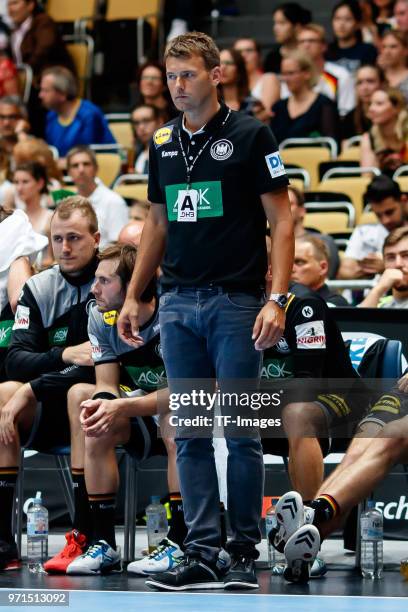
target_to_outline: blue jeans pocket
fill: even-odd
[[[264,306],[265,302],[264,297],[251,294],[244,293],[238,292],[230,292],[225,295],[228,304],[238,309],[249,310],[260,310]]]

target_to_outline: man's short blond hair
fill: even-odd
[[[56,215],[64,220],[69,219],[75,211],[79,211],[83,217],[87,218],[89,227],[89,231],[92,235],[98,231],[98,223],[95,211],[91,203],[86,198],[76,195],[61,200],[58,206],[55,210],[51,220],[52,221]]]
[[[220,65],[220,53],[218,48],[213,39],[205,33],[193,31],[176,37],[169,41],[166,47],[164,55],[164,63],[170,57],[180,59],[190,58],[195,55],[196,56],[202,57],[207,70],[211,70]]]

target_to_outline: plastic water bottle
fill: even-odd
[[[151,504],[146,509],[147,525],[148,547],[149,554],[154,550],[163,539],[167,537],[168,529],[168,525],[166,509],[160,502],[160,496],[151,496]]]
[[[271,506],[266,510],[266,517],[265,521],[266,533],[267,546],[268,554],[268,566],[271,570],[272,574],[278,575],[283,573],[285,566],[285,559],[284,554],[277,551],[272,545],[269,539],[269,534],[272,529],[276,526],[276,504],[278,500],[274,499]]]
[[[29,499],[25,502],[24,509],[27,515],[27,550],[28,568],[31,573],[44,573],[43,564],[48,559],[48,510],[42,504],[41,492],[37,491],[35,498]]]
[[[370,500],[368,503],[368,510],[361,515],[361,571],[363,578],[380,579],[382,574],[383,566],[383,517],[381,512],[375,508],[375,502]]]

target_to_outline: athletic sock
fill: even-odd
[[[115,527],[115,517],[116,493],[107,493],[105,494],[89,494],[89,498],[90,510],[93,523],[93,541],[105,540],[110,546],[116,550]]]
[[[18,466],[14,466],[10,467],[4,467],[0,468],[0,535],[0,539],[9,543],[14,542],[14,539],[11,528],[13,506],[15,494],[15,487],[19,470]]]
[[[187,533],[187,529],[184,518],[183,504],[181,495],[179,492],[169,493],[169,500],[171,516],[170,523],[170,527],[168,533],[168,538],[177,544],[183,549],[183,543]]]
[[[317,526],[322,523],[326,522],[334,518],[339,514],[340,510],[339,504],[337,502],[333,497],[327,494],[320,495],[308,505],[313,508],[315,512],[313,522],[314,525]]]
[[[72,474],[74,498],[74,511],[73,528],[77,530],[82,534],[85,535],[88,543],[92,540],[92,535],[90,509],[83,468],[76,468],[72,467],[71,470]]]

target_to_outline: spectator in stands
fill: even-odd
[[[335,278],[337,273],[340,261],[337,247],[332,237],[327,234],[323,234],[314,229],[305,228],[304,221],[306,213],[306,209],[304,203],[304,197],[301,191],[289,184],[288,192],[291,208],[291,212],[294,223],[294,232],[295,238],[301,238],[310,235],[315,235],[325,243],[329,253],[329,262],[328,277],[331,279]]]
[[[6,25],[0,20],[0,97],[8,95],[19,95],[19,83],[15,64],[11,58],[11,53],[9,31]]]
[[[256,40],[252,38],[239,38],[234,43],[234,49],[240,52],[245,62],[249,85],[249,93],[255,98],[261,101],[268,114],[272,106],[280,98],[280,86],[279,81],[276,75],[272,73],[264,73],[262,67],[262,61],[260,48]]]
[[[399,308],[408,308],[408,227],[401,227],[392,231],[386,238],[384,242],[383,249],[384,271],[376,285],[359,305],[360,307]],[[391,291],[391,295],[387,294]]]
[[[34,231],[26,214],[22,210],[14,211],[0,207],[0,242],[1,246],[0,253],[0,382],[5,382],[7,379],[4,367],[4,362],[10,342],[17,302],[24,284],[33,274],[32,264],[40,252],[47,247],[48,239]]]
[[[382,37],[380,54],[378,58],[378,64],[383,68],[388,85],[393,88],[399,89],[405,98],[405,102],[408,103],[408,33],[404,33],[396,30],[387,30]]]
[[[379,39],[378,27],[375,22],[374,15],[374,7],[371,0],[359,0],[359,5],[361,10],[362,18],[360,24],[362,37],[362,41],[366,43],[373,43],[378,49]]]
[[[368,114],[372,94],[377,90],[385,86],[385,76],[380,66],[364,65],[357,70],[356,77],[356,86],[355,84],[357,102],[356,107],[347,114],[343,119],[341,125],[341,131],[342,139],[345,140],[357,135],[361,135],[365,132],[368,132],[372,124]]]
[[[119,234],[118,238],[118,242],[124,244],[132,244],[137,247],[139,247],[142,233],[145,221],[140,220],[131,220],[128,224],[123,227]]]
[[[300,29],[297,35],[297,41],[298,49],[302,52],[307,53],[314,63],[319,79],[313,90],[322,94],[337,102],[338,111],[340,116],[344,116],[355,107],[355,96],[353,79],[348,71],[344,68],[332,62],[325,61],[325,54],[327,47],[324,28],[318,24],[310,23]],[[289,95],[286,87],[282,85],[281,96],[283,99]]]
[[[401,91],[390,88],[376,90],[372,95],[368,113],[373,125],[369,131],[363,134],[361,145],[361,167],[375,166],[385,173],[392,175],[398,167],[408,162],[408,115],[405,100]]]
[[[288,52],[296,49],[296,37],[298,29],[312,20],[312,15],[310,11],[302,6],[295,2],[286,2],[277,6],[273,12],[273,32],[277,44],[267,56],[264,63],[264,68],[265,72],[271,72],[277,74],[281,73],[281,61],[283,56]]]
[[[329,306],[348,306],[347,301],[340,295],[330,291],[326,283],[328,276],[329,262],[330,258],[327,246],[321,239],[316,236],[306,235],[295,240],[295,254],[291,280],[300,283],[313,290],[321,296]]]
[[[25,107],[17,96],[5,96],[0,99],[0,141],[2,146],[6,149],[7,153],[11,155],[16,144],[21,141],[26,139],[30,130],[30,126],[27,119],[27,112]]]
[[[141,174],[148,174],[149,150],[149,144],[154,132],[162,123],[162,118],[159,109],[153,105],[145,103],[135,107],[131,114],[131,119],[134,137],[135,147],[135,172]]]
[[[76,147],[69,151],[67,158],[67,169],[69,174],[78,190],[78,194],[84,197],[91,203],[95,210],[98,220],[101,247],[105,247],[111,242],[116,241],[120,231],[129,220],[128,211],[126,204],[122,197],[103,184],[97,177],[98,166],[96,157],[92,150],[87,147],[82,145]]]
[[[172,103],[168,90],[166,73],[164,67],[161,63],[151,60],[142,65],[139,69],[137,77],[138,95],[137,104],[149,104],[158,108],[161,114],[163,124],[178,114]]]
[[[30,94],[30,99],[28,106],[31,127],[34,134],[40,137],[44,137],[45,121],[45,112],[39,99],[39,92],[40,78],[44,69],[57,65],[64,66],[70,70],[75,71],[74,63],[64,44],[56,23],[41,9],[37,0],[9,0],[8,5],[9,15],[14,26],[11,37],[11,45],[13,57],[16,64],[27,64],[32,68],[34,79]]]
[[[396,21],[394,15],[394,10],[395,0],[372,0],[374,11],[374,16],[380,35],[381,35],[387,30],[396,26]]]
[[[52,215],[52,211],[46,208],[41,205],[41,198],[42,194],[46,194],[48,190],[47,185],[48,179],[46,169],[44,165],[35,161],[20,164],[16,166],[14,173],[13,181],[18,199],[25,211],[33,227],[36,232],[45,236],[50,237],[50,224]],[[43,253],[43,258],[41,262],[43,266],[49,265],[52,261],[52,254],[50,245],[48,251]]]
[[[148,215],[150,207],[150,202],[146,200],[147,201],[143,201],[135,200],[130,203],[129,216],[130,220],[138,220],[145,221]]]
[[[61,190],[62,174],[53,156],[52,152],[45,141],[35,138],[30,137],[20,142],[14,147],[13,154],[12,165],[14,166],[28,162],[35,161],[43,165],[46,169],[48,181],[47,184],[47,193],[41,194],[41,206],[44,208],[54,207],[54,202],[53,195]],[[4,197],[5,204],[10,206],[19,208],[24,207],[16,192],[15,188],[10,182],[10,188],[5,190]]]
[[[36,0],[8,0],[8,7],[9,15],[14,25],[14,29],[11,38],[11,45],[15,62],[19,64],[24,63],[30,65],[35,77],[39,78],[45,68],[56,65],[65,66],[70,69],[74,69],[73,61],[65,47],[56,24],[48,15],[41,10]]]
[[[369,204],[378,219],[378,224],[367,224],[358,226],[354,229],[341,262],[338,277],[344,279],[355,279],[371,277],[378,273],[382,273],[384,269],[382,250],[385,239],[389,232],[407,224],[406,205],[406,197],[402,194],[398,183],[385,175],[381,175],[374,178],[368,187],[364,197],[365,202]]]
[[[260,100],[250,95],[247,73],[243,57],[240,52],[234,49],[225,49],[220,52],[220,63],[221,67],[220,86],[221,94],[225,103],[233,110],[242,112],[249,115],[256,116],[261,120],[266,119],[270,116],[265,110]]]
[[[329,45],[327,55],[327,59],[340,65],[346,68],[353,75],[362,64],[376,64],[377,51],[374,45],[362,42],[362,36],[360,25],[362,18],[361,10],[357,0],[343,0],[336,4],[332,12],[332,25],[335,38],[334,42]]]
[[[394,6],[394,14],[396,22],[396,26],[398,30],[408,34],[408,0],[397,0]]]
[[[282,78],[286,84],[290,93],[289,98],[277,102],[272,109],[271,127],[279,144],[286,138],[326,136],[338,139],[338,116],[336,104],[324,95],[317,93],[313,89],[317,82],[317,77],[313,62],[308,56],[299,50],[295,50],[285,56],[282,61]]]
[[[41,78],[40,98],[44,107],[48,109],[45,134],[47,143],[57,148],[60,157],[64,158],[70,149],[76,145],[99,144],[112,144],[116,142],[110,131],[106,120],[101,110],[91,102],[78,97],[78,87],[75,75],[64,67],[57,66],[45,70]]]

